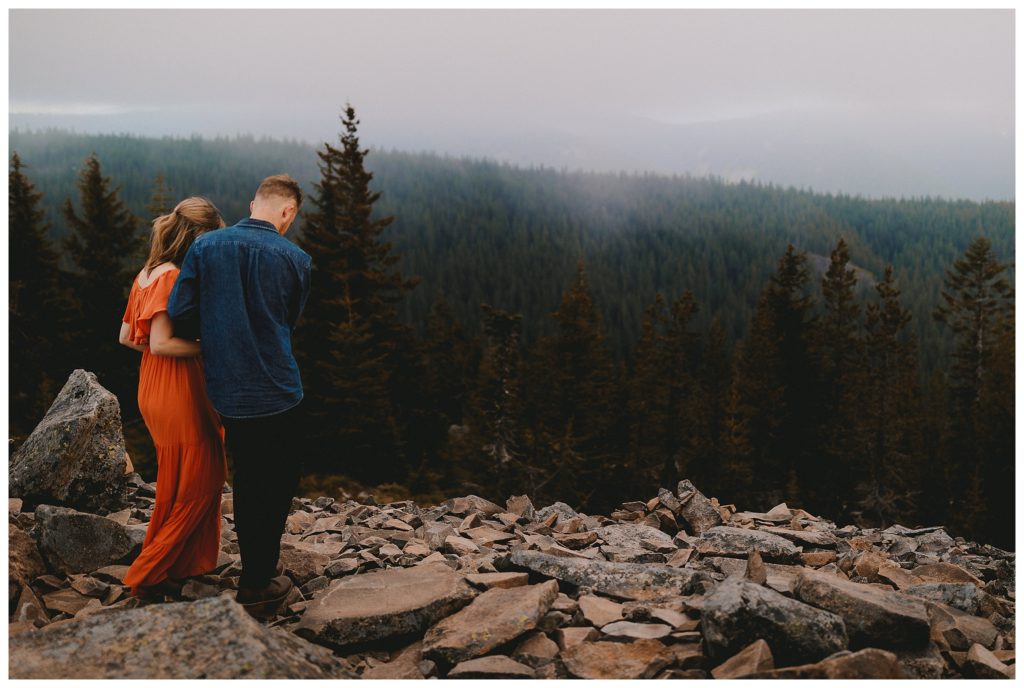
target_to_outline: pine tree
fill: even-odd
[[[347,105],[342,122],[344,130],[337,148],[327,142],[319,153],[321,178],[311,200],[315,210],[306,214],[298,243],[313,259],[310,293],[297,336],[300,364],[312,373],[305,376],[311,424],[307,434],[318,445],[339,441],[348,443],[337,448],[346,455],[346,467],[363,466],[363,479],[393,479],[403,473],[402,441],[408,418],[400,404],[409,390],[409,370],[416,368],[409,330],[397,321],[397,305],[416,282],[404,278],[395,265],[399,259],[381,235],[395,217],[374,217],[374,205],[382,194],[369,190],[373,176],[363,165],[369,151],[360,147],[357,131],[359,122],[352,107]],[[332,472],[339,469],[329,453],[318,467]],[[372,419],[364,414],[371,408]]]
[[[119,196],[119,187],[112,188],[110,177],[104,177],[98,157],[94,154],[86,159],[78,180],[80,211],[76,210],[70,199],[65,200],[63,213],[71,230],[64,244],[75,270],[70,276],[82,319],[81,325],[75,327],[80,344],[77,365],[95,372],[102,383],[123,400],[134,399],[132,372],[138,361],[117,344],[116,335],[137,266],[129,261],[136,260],[144,245],[137,218],[126,208]]]
[[[917,499],[923,478],[923,465],[920,460],[920,444],[917,432],[920,416],[918,407],[916,349],[907,331],[912,315],[900,304],[900,291],[894,282],[892,266],[887,266],[883,280],[876,285],[879,301],[866,306],[866,336],[863,358],[863,377],[858,386],[858,413],[854,419],[863,472],[858,476],[857,490],[860,508],[867,520],[877,526],[909,521],[917,516],[919,510]]]
[[[856,386],[860,376],[861,344],[858,335],[858,322],[860,307],[855,298],[857,279],[855,271],[849,267],[849,252],[846,242],[841,238],[832,252],[828,269],[821,282],[823,315],[818,321],[814,336],[814,346],[820,378],[822,424],[820,429],[807,428],[808,433],[817,430],[823,460],[816,463],[824,469],[807,478],[817,491],[817,503],[828,513],[837,514],[843,511],[842,497],[855,482],[858,462],[853,425],[858,414]]]
[[[173,190],[165,181],[163,175],[159,174],[154,179],[154,184],[149,201],[145,207],[146,210],[153,218],[167,214],[171,212],[175,206],[173,199]]]
[[[649,492],[660,484],[665,462],[665,454],[670,451],[666,430],[670,425],[669,387],[666,375],[665,332],[668,326],[668,316],[664,297],[658,292],[653,303],[647,307],[642,323],[640,337],[636,346],[634,371],[630,381],[630,398],[628,408],[630,423],[630,444],[626,465],[618,480],[629,493]]]
[[[65,294],[61,291],[57,252],[49,238],[45,214],[39,206],[42,196],[23,172],[24,166],[16,152],[12,156],[9,174],[9,337],[11,361],[17,363],[10,366],[10,418],[13,435],[29,432],[45,412],[57,390],[57,377],[62,373],[64,352],[61,342],[69,313]]]
[[[987,452],[990,428],[986,416],[994,410],[982,403],[986,386],[991,384],[993,358],[1002,334],[1008,330],[1013,304],[1013,289],[1005,274],[1007,266],[996,259],[990,241],[983,235],[975,239],[947,273],[946,286],[942,293],[942,301],[933,316],[953,331],[956,341],[950,377],[951,414],[953,419],[950,451],[955,460],[951,466],[952,486],[970,486],[970,491],[954,490],[952,494],[953,524],[967,537],[977,538],[984,533],[985,524],[994,516],[986,502],[998,494],[1005,496],[1005,479],[1008,474],[1007,466],[1012,466],[1012,455],[1003,442],[999,456]],[[995,385],[1013,385],[1011,378],[998,380]]]

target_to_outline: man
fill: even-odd
[[[251,216],[233,226],[201,235],[186,254],[168,304],[169,317],[184,329],[198,321],[208,396],[224,422],[226,444],[233,460],[233,507],[242,567],[236,600],[256,617],[270,616],[281,605],[294,585],[278,566],[281,536],[300,474],[300,461],[296,454],[297,408],[303,396],[300,374],[291,348],[291,336],[309,293],[311,257],[284,237],[294,221],[303,197],[298,183],[287,174],[264,178],[250,204]]]

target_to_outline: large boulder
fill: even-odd
[[[129,465],[123,439],[119,404],[115,396],[100,385],[93,373],[79,369],[73,372],[42,420],[14,454],[9,465],[9,495],[22,498],[27,506],[42,504],[57,504],[83,510],[104,513],[117,510],[126,505],[125,477]]]
[[[327,650],[302,640],[283,630],[263,627],[226,595],[197,601],[155,605],[94,615],[37,632],[21,633],[9,641],[9,678],[20,679],[294,679],[359,678]]]
[[[894,591],[886,591],[869,585],[853,582],[838,576],[805,570],[798,579],[794,591],[798,599],[821,609],[825,609],[843,618],[852,648],[875,647],[891,649],[906,648],[923,648],[929,641],[929,621],[925,601]]]
[[[32,532],[41,553],[52,569],[63,574],[91,572],[111,564],[130,563],[140,553],[145,533],[145,526],[124,526],[108,518],[67,508],[41,504],[35,511],[35,525]]]
[[[711,581],[710,575],[702,571],[658,565],[621,563],[556,556],[530,550],[515,550],[508,559],[512,565],[530,570],[550,578],[554,578],[604,594],[625,599],[650,599],[667,595],[684,595],[703,592],[704,584]]]
[[[819,660],[847,647],[848,638],[842,618],[832,613],[789,598],[771,589],[737,578],[728,578],[717,586],[704,601],[701,619],[701,630],[711,658],[718,660],[727,659],[758,639],[763,639],[769,644],[774,658],[780,664],[792,664]]]
[[[558,581],[550,580],[540,584],[506,589],[493,588],[479,595],[467,606],[428,629],[423,639],[423,653],[425,657],[453,664],[486,654],[498,646],[510,641],[535,628],[543,616],[547,613],[558,594]]]
[[[477,593],[462,577],[445,564],[431,562],[408,568],[381,569],[335,580],[327,589],[315,594],[306,607],[301,620],[294,630],[297,634],[314,642],[338,648],[365,642],[421,633],[430,625],[468,604]]]

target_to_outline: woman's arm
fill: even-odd
[[[172,322],[166,311],[162,311],[154,315],[151,321],[149,344],[150,352],[156,355],[178,357],[191,357],[200,354],[201,348],[198,342],[184,339],[173,336],[173,329]]]
[[[131,327],[129,323],[122,322],[119,334],[119,343],[127,347],[135,350],[141,352],[145,351],[147,347],[136,344],[129,339],[130,335]]]

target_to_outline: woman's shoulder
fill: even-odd
[[[159,279],[168,274],[176,274],[181,271],[178,266],[173,263],[167,262],[156,266],[148,271],[144,268],[140,271],[136,277],[136,284],[141,288],[146,288],[154,283]]]

